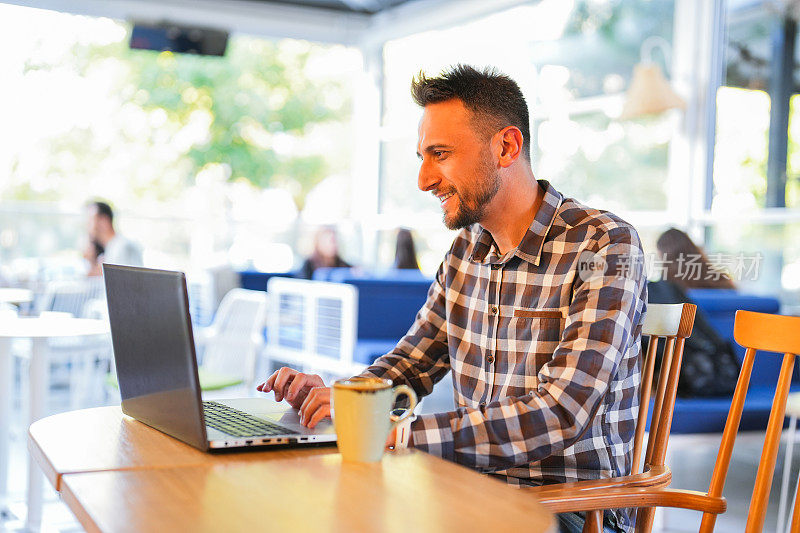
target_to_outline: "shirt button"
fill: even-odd
[[[498,313],[498,307],[496,306],[491,306],[491,310],[490,310],[492,315],[497,315]]]
[[[494,355],[490,355],[487,357],[487,361],[490,363],[493,363],[495,359]]]

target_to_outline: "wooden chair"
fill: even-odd
[[[579,503],[581,493],[600,493],[607,489],[625,487],[665,487],[671,482],[671,472],[665,464],[665,460],[685,340],[692,332],[696,310],[696,305],[685,303],[681,304],[648,304],[643,327],[642,334],[649,337],[648,348],[642,362],[642,380],[640,392],[640,407],[634,440],[632,470],[630,475],[607,479],[572,482],[524,489],[533,493],[541,503],[556,513],[588,510]],[[665,343],[658,383],[655,389],[654,404],[650,418],[650,430],[646,448],[642,447],[647,423],[659,339],[664,339]],[[647,523],[646,532],[652,528],[653,510],[644,508],[639,511],[638,523]],[[591,532],[594,522],[602,525],[602,510],[587,514],[587,526]]]
[[[584,491],[562,499],[570,510],[590,511],[593,516],[603,509],[652,506],[691,509],[703,512],[700,533],[713,532],[717,515],[726,511],[726,501],[722,494],[757,350],[784,353],[780,374],[766,432],[765,440],[753,490],[745,532],[757,532],[762,530],[767,508],[769,495],[782,429],[787,398],[796,355],[800,352],[800,318],[743,311],[737,311],[733,338],[747,350],[726,423],[708,491],[702,492],[661,487],[613,488],[595,491]],[[796,514],[792,526],[792,531],[800,531],[800,517]],[[595,518],[587,531],[600,531]],[[637,531],[642,531],[641,524],[637,524]],[[800,511],[795,503],[796,513]]]

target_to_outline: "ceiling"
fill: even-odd
[[[266,4],[283,4],[338,11],[373,15],[394,7],[404,4],[415,2],[417,0],[246,0],[248,1]]]
[[[411,34],[460,24],[520,4],[540,1],[533,0],[233,0],[0,0],[2,2],[77,14],[147,22],[169,22],[277,38],[293,38],[321,42],[358,46],[364,49],[378,50],[385,41]]]

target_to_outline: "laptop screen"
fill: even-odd
[[[185,277],[182,272],[177,272],[104,264],[103,273],[105,281],[112,341],[123,412],[150,426],[201,449],[208,447],[203,416]]]

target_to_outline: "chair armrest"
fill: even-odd
[[[213,325],[204,327],[200,327],[193,330],[196,347],[199,348],[204,347],[209,341],[211,339],[218,335],[218,328]]]
[[[537,498],[558,498],[561,494],[568,495],[574,495],[577,491],[600,490],[611,488],[656,487],[665,487],[671,482],[671,470],[665,466],[654,466],[645,472],[638,474],[605,479],[589,480],[529,487],[520,489],[535,494]]]
[[[638,488],[613,488],[602,490],[586,490],[570,496],[565,494],[558,498],[544,498],[539,501],[552,512],[556,513],[613,509],[618,508],[663,507],[681,508],[716,514],[724,513],[727,508],[727,503],[724,497],[712,497],[705,493],[695,491],[654,487]]]
[[[576,498],[586,493],[616,489],[653,488],[660,488],[667,487],[671,480],[671,472],[667,466],[656,466],[643,473],[606,479],[580,481],[523,488],[522,490],[532,493],[540,503],[553,512],[568,512],[590,510],[583,507]]]

